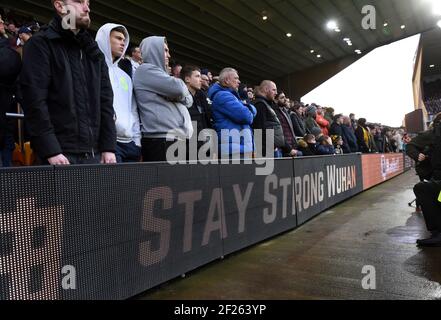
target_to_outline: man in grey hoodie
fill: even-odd
[[[193,99],[186,85],[182,80],[170,76],[169,71],[169,62],[171,58],[166,38],[153,36],[144,39],[140,46],[144,62],[137,70],[134,77],[134,86],[138,104],[141,123],[142,139],[142,153],[144,162],[158,162],[167,161],[167,149],[178,141],[185,142],[189,140],[193,134],[193,128],[189,111],[188,110],[193,104]]]

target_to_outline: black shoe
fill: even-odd
[[[436,233],[438,234],[433,234],[431,238],[417,241],[418,246],[425,247],[441,247],[441,233]]]
[[[417,240],[417,244],[418,244],[422,241],[428,240],[436,237],[440,235],[441,233],[440,231],[431,231],[431,237],[428,239],[423,239],[425,240],[421,239]]]

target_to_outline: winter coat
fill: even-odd
[[[330,129],[330,135],[332,136],[334,135],[343,137],[342,138],[344,143],[342,147],[341,147],[343,150],[345,154],[351,153],[351,150],[349,145],[348,136],[347,138],[346,133],[343,129],[343,126],[345,125],[338,125],[340,124],[333,122]]]
[[[345,136],[347,140],[347,144],[350,150],[350,153],[354,153],[359,152],[359,146],[358,148],[357,138],[353,129],[352,126],[342,125],[343,136]]]
[[[306,129],[305,123],[302,117],[300,116],[295,112],[291,112],[290,117],[291,115],[291,119],[293,126],[293,127],[296,137],[303,137],[307,134]]]
[[[254,144],[253,135],[251,127],[257,114],[256,108],[250,104],[244,104],[240,99],[238,92],[230,88],[223,87],[219,84],[214,84],[209,90],[208,96],[212,102],[212,110],[215,130],[218,134],[221,155],[245,154],[254,152]],[[227,131],[235,130],[242,135],[239,137]]]
[[[257,113],[256,117],[253,123],[253,129],[255,130],[259,129],[263,131],[262,141],[263,145],[263,155],[267,154],[266,153],[266,136],[267,130],[274,130],[274,148],[285,148],[285,140],[283,131],[282,126],[280,122],[274,109],[276,106],[274,101],[270,101],[261,96],[257,96],[254,103]]]
[[[105,59],[97,44],[87,31],[82,30],[76,35],[69,30],[62,29],[61,18],[57,16],[48,26],[30,39],[24,48],[23,67],[20,77],[20,85],[23,98],[23,108],[33,148],[41,158],[46,159],[64,153],[74,153],[115,152],[116,146],[116,129],[114,120],[113,93]]]
[[[15,92],[16,81],[21,69],[21,59],[19,54],[9,46],[9,43],[7,39],[0,39],[0,149],[2,149],[4,144],[4,136],[9,133],[9,128],[5,113],[10,112],[10,110],[13,105],[14,101],[13,97]]]

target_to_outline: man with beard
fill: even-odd
[[[113,104],[113,94],[105,58],[94,39],[87,31],[91,23],[90,16],[89,0],[52,0],[55,16],[48,26],[29,40],[24,50],[22,71],[20,81],[23,98],[23,106],[33,148],[36,152],[41,164],[59,165],[104,163],[109,164],[116,163],[115,153],[117,140]]]

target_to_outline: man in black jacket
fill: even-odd
[[[284,152],[290,153],[293,150],[286,146],[283,130],[280,122],[274,109],[276,108],[275,98],[277,94],[277,87],[275,83],[271,81],[263,81],[257,90],[254,102],[257,112],[256,118],[254,119],[253,126],[253,130],[262,130],[262,146],[258,146],[258,150],[261,147],[262,154],[257,156],[263,156],[281,158]],[[267,150],[267,146],[266,143],[268,130],[274,130],[274,144],[275,150]]]
[[[3,150],[5,147],[5,140],[6,136],[13,136],[6,118],[6,113],[12,111],[16,86],[16,81],[21,68],[21,59],[19,54],[11,48],[8,40],[4,35],[4,23],[0,15],[0,168],[3,164],[3,161],[10,157],[2,156]],[[10,154],[13,151],[9,150]]]
[[[441,154],[441,113],[435,117],[432,129],[419,135],[408,144],[406,149],[408,156],[417,161],[417,171],[421,178],[426,180],[416,185],[414,190],[418,203],[421,205],[428,231],[433,235],[428,239],[420,240],[416,241],[419,246],[441,246]]]
[[[33,37],[27,44],[24,51],[23,68],[20,78],[20,82],[23,98],[23,106],[33,148],[43,164],[58,165],[104,163],[116,163],[115,151],[117,142],[113,105],[113,94],[105,59],[96,42],[87,31],[91,23],[89,15],[89,1],[59,0],[52,0],[56,15],[49,26]],[[67,26],[67,21],[73,24]],[[75,16],[66,17],[67,14]]]
[[[181,72],[181,76],[193,98],[193,104],[189,111],[192,121],[197,123],[197,127],[194,133],[197,141],[200,134],[203,130],[212,128],[211,112],[210,107],[208,103],[208,99],[206,95],[202,90],[201,72],[199,68],[195,66],[188,65],[183,68]],[[207,142],[209,138],[207,136],[207,140],[203,142],[198,140],[197,146],[198,146],[198,150]],[[197,155],[189,154],[189,160],[197,160]]]

